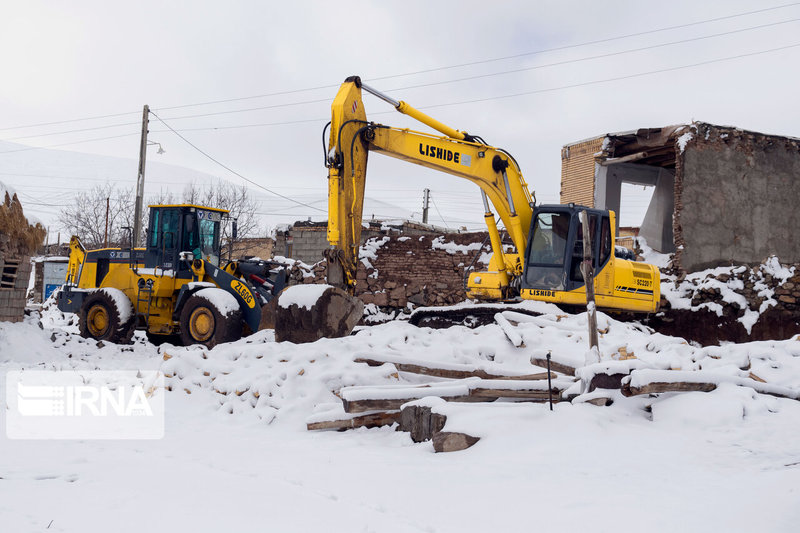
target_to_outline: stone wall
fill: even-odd
[[[662,281],[662,300],[660,312],[644,321],[649,326],[664,334],[679,336],[705,345],[716,344],[721,341],[744,342],[758,340],[785,339],[800,333],[800,263],[781,264],[774,257],[754,267],[743,265],[721,268],[693,274],[671,281]]]
[[[403,309],[410,303],[418,306],[449,305],[465,300],[464,274],[478,252],[478,248],[486,237],[486,233],[473,233],[444,234],[439,236],[423,235],[395,235],[370,238],[365,244],[360,255],[362,259],[358,269],[356,293],[365,304],[374,304],[383,308]],[[292,283],[323,283],[325,278],[325,262],[319,262],[309,272],[296,263],[292,270]],[[476,262],[477,269],[485,268],[484,263]],[[487,243],[482,250],[489,252],[490,248]]]

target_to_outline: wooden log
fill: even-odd
[[[433,413],[431,408],[427,406],[413,405],[402,408],[400,422],[400,430],[409,432],[411,436],[412,441],[417,443],[431,440],[434,434],[442,430],[446,421],[446,416],[437,413]]]
[[[566,375],[573,376],[575,375],[575,368],[566,364],[557,362],[551,358],[550,362],[550,366],[553,371],[561,373]],[[532,364],[543,368],[547,368],[547,361],[545,357],[532,357],[530,360]]]
[[[480,438],[457,432],[447,432],[441,431],[434,434],[433,439],[433,447],[436,452],[447,452],[460,451],[468,448],[472,446],[480,440]]]
[[[356,413],[380,410],[388,411],[391,410],[399,410],[402,405],[411,401],[424,397],[424,395],[409,395],[408,397],[393,399],[362,399],[349,401],[343,397],[342,402],[345,413]],[[438,395],[447,401],[464,402],[470,402],[493,401],[494,398],[473,397],[468,395],[448,396]]]
[[[464,369],[449,368],[437,367],[434,362],[422,364],[418,362],[413,363],[405,362],[400,357],[396,358],[384,358],[376,359],[365,357],[358,357],[353,360],[358,363],[364,363],[370,366],[380,366],[387,363],[394,364],[398,371],[444,378],[455,379],[463,379],[471,377],[478,377],[484,379],[532,380],[542,380],[547,379],[547,373],[545,372],[530,374],[512,375],[497,373],[475,368],[471,369],[464,365]]]
[[[342,389],[340,392],[345,413],[355,413],[371,411],[387,411],[400,409],[403,404],[429,396],[438,397],[451,402],[490,402],[502,398],[506,398],[540,402],[549,400],[548,387],[532,384],[525,388],[520,381],[498,380],[482,380],[473,378],[462,383],[456,382],[446,382],[417,386],[400,387],[396,386],[382,387],[369,387],[366,392],[361,388]],[[555,402],[561,399],[561,388],[557,386],[552,387]]]
[[[639,387],[633,387],[629,385],[622,386],[622,393],[626,396],[630,396],[670,392],[709,392],[716,389],[717,385],[713,383],[691,382],[653,382]]]
[[[341,431],[358,427],[365,427],[370,428],[390,425],[400,422],[401,414],[398,410],[389,412],[381,412],[358,416],[350,418],[330,420],[326,421],[319,421],[307,424],[307,430],[337,430]]]
[[[549,400],[549,394],[547,390],[542,391],[540,390],[525,390],[495,389],[475,388],[470,391],[470,396],[475,397],[488,398],[492,399],[505,398],[524,399],[532,401],[538,401],[545,402]],[[554,389],[553,394],[553,402],[560,401],[560,392]]]

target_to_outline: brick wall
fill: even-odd
[[[562,160],[560,204],[574,203],[590,207],[594,207],[595,175],[595,163],[594,154],[601,150],[605,136],[596,138],[563,147],[561,156]]]
[[[11,257],[0,254],[0,273],[6,274],[1,278],[5,281],[0,289],[0,321],[18,322],[23,320],[26,301],[26,295],[31,269],[30,257],[26,256],[19,256]]]

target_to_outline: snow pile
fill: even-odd
[[[385,236],[380,238],[376,237],[373,237],[365,241],[365,243],[359,248],[359,258],[364,266],[368,269],[372,269],[373,266],[370,260],[377,260],[377,250],[390,241],[390,236]]]
[[[98,290],[107,295],[113,302],[120,316],[120,324],[126,324],[131,319],[133,312],[133,307],[128,297],[119,289],[107,288],[103,288]]]
[[[470,243],[465,245],[463,244],[457,244],[451,241],[445,242],[444,237],[440,236],[432,240],[431,244],[433,250],[443,250],[452,255],[459,253],[466,255],[470,253],[482,249],[482,244],[478,242]]]
[[[205,288],[196,292],[194,296],[202,297],[206,299],[219,310],[221,314],[227,316],[239,310],[239,304],[234,296],[227,292],[219,288]]]
[[[293,305],[310,310],[316,303],[326,290],[333,288],[331,285],[323,284],[305,284],[303,285],[294,285],[284,290],[280,295],[278,301],[278,305],[283,308],[288,308]]]
[[[678,281],[672,276],[666,276],[662,278],[661,290],[662,296],[666,298],[672,309],[696,311],[706,309],[721,317],[724,310],[722,305],[716,301],[701,301],[696,297],[700,294],[716,294],[722,302],[736,306],[742,312],[737,320],[741,323],[749,334],[763,312],[778,303],[774,297],[776,287],[784,284],[795,275],[795,267],[783,267],[777,257],[772,256],[761,265],[752,270],[745,266],[719,267],[689,274],[682,280]],[[750,304],[744,294],[746,281],[753,284],[752,291],[761,303],[754,307]]]
[[[75,335],[74,318],[45,303],[40,327],[33,316],[18,324],[0,324],[0,370],[160,370],[168,376],[166,437],[158,441],[4,441],[2,475],[7,494],[2,503],[3,524],[8,531],[65,531],[106,531],[108,524],[123,517],[129,530],[150,528],[153,519],[140,511],[170,500],[172,512],[159,518],[160,530],[245,529],[262,518],[267,501],[271,527],[281,531],[428,531],[519,530],[535,512],[540,528],[562,528],[566,513],[577,527],[596,525],[598,516],[624,517],[627,522],[655,524],[655,531],[685,531],[688,515],[695,530],[795,531],[800,431],[800,402],[764,395],[731,382],[752,374],[776,387],[800,390],[800,341],[793,339],[702,348],[599,313],[601,364],[608,370],[630,368],[672,378],[697,369],[721,377],[714,392],[623,398],[619,392],[600,391],[615,403],[603,409],[587,403],[558,403],[552,413],[545,404],[502,402],[482,404],[420,400],[447,417],[445,428],[483,438],[464,453],[433,455],[431,443],[416,444],[393,427],[336,432],[307,432],[305,421],[341,411],[339,392],[344,387],[411,386],[438,380],[398,371],[392,363],[371,367],[353,360],[358,354],[437,362],[448,369],[469,366],[530,373],[530,359],[551,353],[554,361],[581,366],[586,348],[586,314],[565,314],[553,306],[534,301],[520,307],[539,316],[503,311],[503,316],[524,344],[515,348],[500,325],[434,330],[397,321],[361,329],[353,336],[301,345],[273,343],[269,330],[210,350],[199,347],[152,346],[138,331],[133,345],[98,344]],[[481,504],[497,513],[470,513],[476,486],[490,487],[500,479],[504,490],[481,491]],[[132,501],[120,500],[120,478],[129,486],[146,487]],[[550,488],[530,503],[531,471]],[[193,494],[203,485],[206,504],[198,506],[196,498],[175,498],[175,494]],[[700,499],[685,487],[709,488]],[[314,508],[315,513],[296,513],[299,504]],[[608,491],[608,479],[624,480]],[[643,496],[656,505],[637,505]]]

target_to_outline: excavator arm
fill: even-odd
[[[346,79],[333,102],[326,162],[329,172],[329,208],[328,239],[332,249],[327,251],[329,283],[353,293],[358,262],[368,152],[376,152],[469,180],[480,188],[485,208],[485,218],[491,241],[493,256],[487,274],[493,280],[489,283],[484,279],[480,288],[470,283],[470,294],[476,297],[499,298],[505,296],[511,277],[521,274],[534,203],[517,163],[507,152],[483,143],[481,139],[451,128],[415,109],[404,102],[399,102],[361,83],[357,76]],[[362,99],[363,89],[391,104],[399,111],[445,134],[440,136],[368,122]],[[492,205],[508,231],[516,249],[516,253],[504,253]]]

